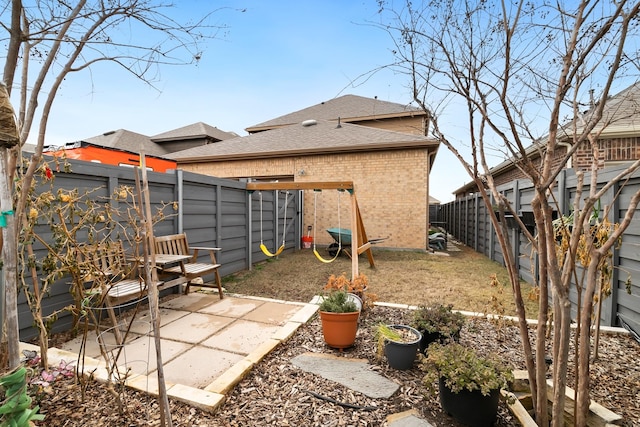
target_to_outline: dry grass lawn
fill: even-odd
[[[458,246],[462,250],[449,252],[444,256],[415,251],[392,251],[373,248],[376,269],[370,269],[366,255],[360,255],[360,272],[368,276],[372,293],[377,294],[379,301],[416,305],[434,302],[452,303],[455,309],[498,314],[515,315],[515,308],[506,270],[498,264],[467,247]],[[351,260],[343,254],[334,262],[327,264],[320,262],[309,249],[286,253],[254,266],[253,270],[240,272],[224,279],[224,285],[229,292],[287,300],[308,302],[313,296],[322,292],[323,286],[330,274],[351,273]],[[522,283],[527,307],[527,318],[537,317],[537,302],[527,299],[532,286]],[[495,274],[502,286],[491,286],[491,276]],[[318,249],[324,256],[330,258],[323,249]]]

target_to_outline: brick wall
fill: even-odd
[[[598,143],[599,168],[603,168],[606,162],[632,161],[640,158],[640,137],[631,137],[627,138],[616,138],[599,140]],[[593,159],[593,155],[590,145],[585,144],[577,150],[574,156],[574,168],[581,170],[590,170]]]
[[[296,181],[353,181],[356,195],[366,232],[369,238],[389,237],[379,247],[427,249],[428,198],[427,191],[429,165],[427,149],[413,150],[307,156],[258,160],[219,162],[180,165],[185,170],[225,178],[256,177],[287,177]],[[305,192],[304,231],[308,225],[313,225],[315,210],[316,218],[316,238],[319,245],[334,242],[324,229],[331,227],[351,228],[351,211],[349,194],[331,190],[325,190],[317,194],[311,191]],[[340,221],[338,221],[338,199],[340,199]]]
[[[598,141],[599,169],[603,168],[607,162],[615,162],[632,161],[640,158],[640,137],[630,137],[628,138],[621,138],[603,139]],[[572,161],[572,167],[577,170],[582,170],[586,171],[591,169],[593,158],[593,154],[590,145],[584,144],[575,152]],[[497,185],[501,185],[517,179],[521,179],[525,178],[524,174],[517,168],[512,168],[494,177]],[[553,157],[553,167],[556,167],[566,152],[566,147],[559,147],[556,151]],[[539,158],[536,163],[540,166]]]

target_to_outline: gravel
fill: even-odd
[[[437,397],[428,393],[422,381],[422,374],[418,365],[407,371],[398,371],[389,367],[385,360],[377,360],[373,329],[378,323],[407,323],[410,315],[406,310],[376,306],[362,315],[355,347],[342,351],[330,349],[324,343],[319,319],[315,317],[289,340],[277,348],[260,363],[229,393],[226,403],[214,415],[178,402],[170,402],[173,426],[384,426],[386,417],[390,414],[413,409],[435,426],[458,426],[453,420],[441,410]],[[54,382],[52,388],[39,396],[40,411],[48,416],[46,420],[36,425],[57,426],[135,426],[160,425],[157,399],[129,390],[109,390],[102,384],[89,382],[83,396],[79,387],[71,379]],[[623,426],[640,426],[640,361],[638,357],[639,344],[626,334],[604,334],[600,340],[599,359],[592,364],[592,399],[624,417]],[[290,361],[294,357],[305,352],[323,352],[338,356],[367,359],[373,370],[401,385],[399,391],[389,399],[372,399],[335,383],[296,368]],[[460,340],[484,353],[496,353],[516,369],[524,369],[518,330],[514,325],[498,325],[484,319],[472,319],[463,330]],[[517,426],[516,421],[501,402],[496,426]],[[214,362],[203,361],[203,366]]]

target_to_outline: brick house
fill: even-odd
[[[640,82],[636,82],[621,92],[609,98],[605,107],[601,121],[602,125],[593,131],[601,132],[597,142],[600,162],[599,168],[617,165],[640,159]],[[499,185],[525,178],[524,174],[516,167],[511,159],[503,162],[491,169],[495,183]],[[574,154],[564,167],[586,171],[590,169],[593,156],[589,144],[583,144]],[[567,151],[567,146],[571,144],[571,135],[560,138],[560,145],[554,153],[553,160],[555,166],[562,161]],[[539,164],[541,160],[541,151],[545,146],[547,140],[543,139],[538,143],[532,144],[526,151],[528,156]],[[471,182],[454,191],[457,198],[461,198],[470,193],[475,193],[475,183]],[[585,115],[589,114],[588,110]]]
[[[373,238],[387,237],[379,246],[407,249],[426,249],[429,218],[429,174],[440,143],[425,136],[426,116],[421,110],[374,99],[347,95],[247,128],[249,135],[173,153],[167,157],[177,160],[179,168],[197,173],[211,175],[223,178],[303,182],[326,181],[353,181],[356,195],[368,237]],[[316,224],[315,236],[318,244],[330,244],[333,240],[323,230],[330,227],[350,228],[349,199],[336,191],[325,191],[321,193],[306,192],[304,199],[304,226]],[[341,207],[338,211],[339,198]]]

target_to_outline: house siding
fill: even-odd
[[[257,160],[249,160],[187,164],[181,166],[184,170],[224,178],[246,178],[289,177],[297,182],[354,181],[355,192],[367,235],[370,239],[387,238],[378,245],[382,247],[405,249],[426,249],[427,245],[429,153],[427,149],[416,149],[330,155],[317,155]],[[332,239],[324,230],[331,227],[351,228],[349,197],[338,192],[326,190],[320,193],[304,192],[304,228],[315,223],[316,244],[322,245],[333,243]],[[338,198],[340,202],[340,217],[338,220]]]
[[[408,117],[387,119],[356,121],[352,121],[349,123],[366,126],[374,128],[416,135],[424,136],[426,135],[425,128],[425,121],[424,117],[421,116],[417,117]]]

